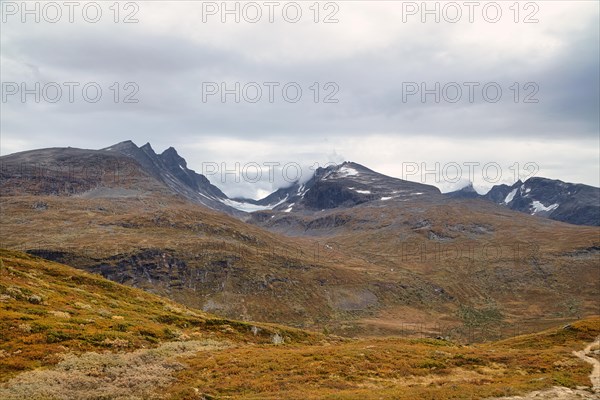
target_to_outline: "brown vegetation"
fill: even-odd
[[[590,366],[573,356],[572,351],[581,349],[600,334],[600,316],[540,332],[500,341],[467,346],[444,340],[386,338],[352,340],[320,335],[269,324],[255,324],[222,319],[69,267],[14,252],[2,251],[0,277],[0,330],[3,334],[0,344],[0,397],[10,399],[90,399],[94,398],[251,399],[472,399],[519,394],[555,386],[589,386]]]

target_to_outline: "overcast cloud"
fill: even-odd
[[[422,2],[363,1],[319,3],[319,23],[314,22],[313,2],[299,2],[303,15],[298,23],[287,22],[282,16],[283,2],[275,10],[273,23],[268,22],[268,6],[256,1],[263,14],[259,23],[235,22],[234,17],[203,14],[222,2],[142,1],[120,3],[119,23],[114,22],[113,2],[98,2],[103,13],[99,23],[86,22],[82,14],[83,3],[74,11],[74,23],[68,22],[68,8],[57,2],[63,14],[59,22],[49,23],[55,11],[40,6],[40,23],[31,15],[22,16],[21,3],[2,0],[1,49],[0,61],[3,89],[0,148],[1,155],[35,148],[61,146],[102,148],[130,138],[140,146],[149,141],[158,152],[173,145],[196,171],[202,173],[210,162],[231,169],[251,163],[301,164],[305,180],[315,165],[351,160],[389,175],[432,183],[446,191],[465,185],[470,179],[481,192],[498,182],[510,183],[528,174],[523,165],[536,163],[535,175],[600,186],[599,131],[599,3],[595,1],[521,1],[517,24],[511,2],[498,2],[503,15],[497,23],[486,22],[482,9],[488,2],[480,2],[470,24],[464,2],[456,2],[463,14],[459,22],[435,21],[430,14],[424,24],[420,13],[409,15],[412,6]],[[266,170],[260,183],[236,182],[231,175],[214,174],[207,177],[231,196],[258,197],[288,183],[279,169],[272,180]],[[460,179],[408,173],[416,165],[430,170],[456,163],[463,166],[469,162],[498,163],[503,171],[496,183],[484,178],[479,168],[471,178],[465,168]],[[12,82],[27,85],[78,82],[72,103],[64,87],[62,99],[54,103],[28,95],[22,103],[21,93],[9,94]],[[224,104],[219,95],[202,96],[207,82],[226,83],[229,88],[257,81],[263,96],[255,103],[228,95]],[[411,81],[431,88],[455,82],[462,88],[462,97],[453,103],[455,84],[436,104],[434,95],[407,95]],[[81,86],[94,81],[102,88],[102,99],[94,104],[81,97]],[[280,88],[293,81],[303,90],[299,102],[285,101]],[[494,83],[488,95],[500,86],[503,96],[496,102],[486,101],[481,90],[486,83]],[[271,103],[266,82],[278,83]],[[321,22],[334,10],[338,23]],[[119,83],[118,103],[114,101],[113,82]],[[475,85],[471,102],[465,81]],[[314,100],[314,82],[319,84],[319,102]],[[129,13],[138,23],[122,23]],[[129,93],[138,103],[122,102]],[[523,23],[529,14],[539,22]],[[255,97],[255,90],[249,87],[246,98]],[[337,103],[323,102],[328,93]],[[293,8],[285,16],[294,18]],[[493,8],[485,16],[495,17]]]

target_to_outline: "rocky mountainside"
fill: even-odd
[[[157,155],[149,143],[139,147],[131,141],[125,141],[101,150],[89,150],[70,148],[56,148],[28,151],[0,157],[0,180],[3,194],[33,194],[76,195],[88,197],[138,195],[152,191],[161,191],[178,195],[194,203],[244,219],[251,213],[250,219],[257,221],[283,213],[310,215],[323,210],[346,209],[370,204],[374,206],[411,201],[415,199],[445,201],[444,199],[484,199],[514,210],[573,224],[600,226],[600,188],[535,177],[523,182],[519,181],[512,185],[496,185],[486,195],[479,195],[470,185],[458,191],[441,195],[439,190],[432,186],[385,176],[356,163],[350,162],[318,169],[308,181],[279,189],[261,200],[230,199],[204,176],[188,168],[186,160],[172,147]],[[130,192],[122,192],[127,187]]]
[[[513,210],[572,224],[596,226],[600,226],[600,188],[579,184],[570,183],[538,177],[532,177],[523,182],[519,180],[511,186],[503,184],[494,186],[486,195],[479,195],[469,186],[458,191],[446,194],[450,198],[481,198],[509,208]]]
[[[29,194],[48,195],[75,195],[89,198],[104,197],[144,196],[150,193],[159,192],[178,195],[194,203],[216,210],[239,216],[243,213],[225,204],[226,195],[208,181],[206,177],[188,169],[186,161],[171,146],[161,154],[156,154],[149,143],[139,147],[131,141],[125,141],[101,150],[94,150],[70,148],[55,148],[27,151],[0,157],[0,179],[3,195]]]
[[[204,176],[188,169],[186,160],[181,157],[174,148],[170,147],[160,154],[156,153],[148,142],[140,148],[131,141],[125,141],[102,150],[119,152],[132,158],[140,164],[146,172],[167,186],[174,192],[196,203],[201,204],[213,209],[228,212],[232,214],[238,214],[235,210],[223,203],[227,196]]]

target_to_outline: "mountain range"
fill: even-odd
[[[65,148],[41,149],[0,156],[0,398],[97,398],[97,391],[127,398],[327,398],[424,398],[491,397],[544,388],[556,382],[582,398],[595,398],[592,392],[573,388],[589,384],[587,368],[573,362],[572,352],[586,346],[598,333],[600,278],[600,233],[597,221],[598,189],[539,178],[496,187],[482,197],[469,187],[445,195],[432,186],[385,176],[352,161],[316,170],[309,180],[282,188],[260,200],[229,198],[204,176],[193,171],[172,147],[159,154],[148,144],[140,147],[129,140],[100,150]]]
[[[171,146],[159,155],[155,152],[149,143],[139,147],[131,141],[125,141],[101,150],[61,149],[45,149],[13,154],[1,158],[4,183],[9,184],[16,165],[20,168],[37,168],[40,173],[46,168],[46,175],[50,170],[59,174],[72,173],[78,168],[87,168],[86,177],[88,182],[78,181],[69,182],[73,187],[56,189],[79,192],[83,189],[90,189],[86,196],[95,196],[92,186],[100,184],[91,168],[101,168],[105,176],[108,170],[116,177],[126,178],[127,173],[142,174],[152,178],[165,189],[195,203],[239,217],[245,217],[248,212],[270,210],[274,212],[301,212],[308,213],[327,209],[348,208],[371,202],[406,201],[416,196],[433,197],[441,195],[440,191],[432,186],[385,176],[356,163],[350,162],[318,169],[306,183],[295,183],[288,187],[279,189],[262,199],[229,198],[204,176],[188,168],[186,160]],[[600,226],[600,188],[537,177],[531,177],[525,182],[518,181],[511,186],[503,184],[494,186],[487,194],[479,195],[470,185],[458,191],[446,193],[445,197],[453,199],[480,199],[490,201],[513,210],[574,224]],[[87,159],[93,167],[83,167]],[[53,182],[38,182],[48,187]],[[122,156],[128,157],[125,162]],[[137,164],[133,168],[131,162]]]
[[[569,220],[595,225],[593,203],[598,189],[573,185],[559,192],[547,187],[548,180],[533,179],[507,187],[495,188],[482,198],[467,189],[444,195],[436,187],[385,176],[353,162],[318,169],[309,181],[280,189],[261,200],[231,199],[201,175],[188,168],[186,161],[171,147],[158,155],[149,144],[139,147],[128,141],[100,150],[57,148],[34,150],[0,157],[0,188],[2,212],[0,247],[22,251],[104,276],[108,279],[159,294],[189,306],[229,318],[281,323],[302,328],[327,330],[344,335],[374,335],[404,332],[406,324],[420,322],[433,329],[432,321],[457,324],[460,307],[496,307],[510,323],[528,323],[538,329],[570,313],[597,313],[599,239],[597,226],[580,226],[552,220],[562,215]]]

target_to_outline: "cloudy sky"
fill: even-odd
[[[173,145],[196,172],[213,172],[207,177],[231,196],[260,197],[286,183],[279,168],[273,178],[266,171],[273,163],[302,165],[305,179],[316,165],[351,160],[388,175],[435,184],[446,192],[472,181],[481,193],[497,182],[512,183],[531,174],[599,186],[599,2],[591,1],[481,2],[471,7],[462,2],[428,2],[426,11],[420,2],[382,1],[294,2],[232,2],[170,1],[96,2],[78,2],[71,8],[63,3],[28,2],[26,11],[20,2],[1,0],[1,61],[2,90],[0,154],[37,148],[62,146],[102,148],[129,138],[140,146],[149,141],[157,152]],[[257,164],[266,168],[258,184],[242,173]],[[214,173],[214,165],[243,174],[239,183],[229,174]]]

